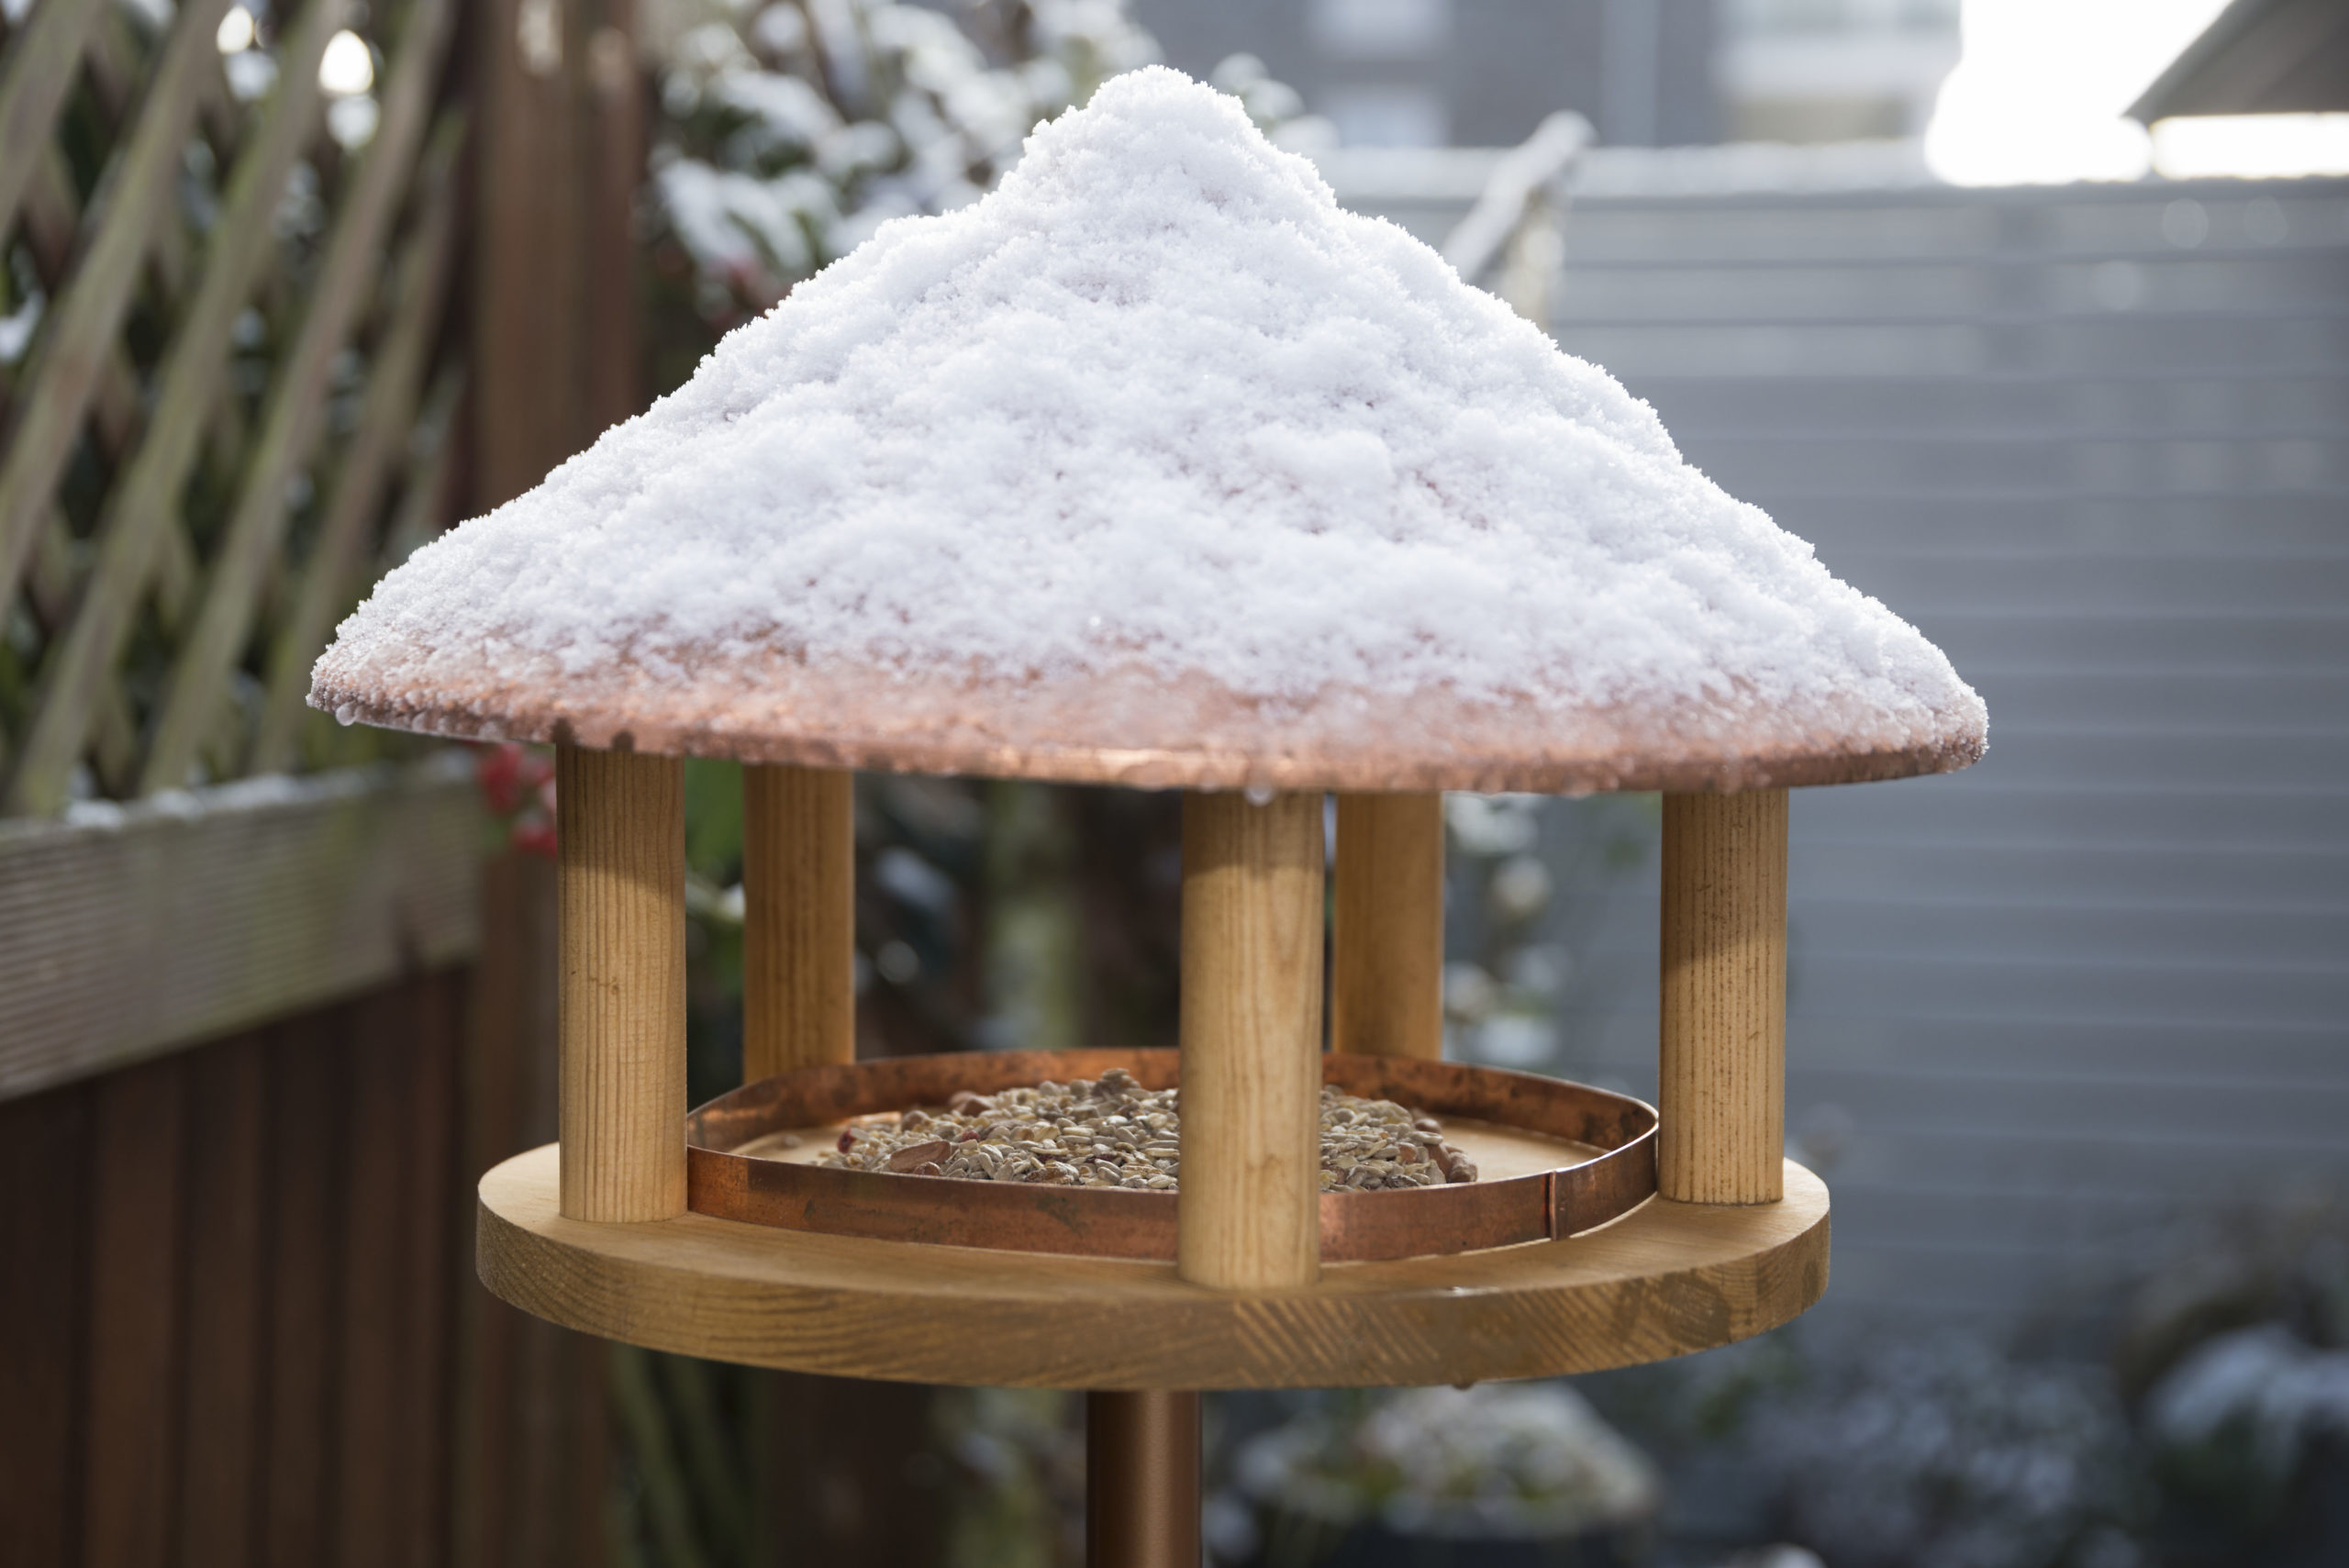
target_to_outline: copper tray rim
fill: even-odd
[[[1176,1193],[1048,1186],[848,1171],[740,1154],[736,1150],[776,1132],[944,1101],[960,1089],[985,1093],[1052,1080],[1065,1082],[1123,1067],[1149,1088],[1179,1082],[1180,1051],[1169,1048],[1091,1048],[1059,1051],[959,1052],[804,1068],[750,1083],[697,1106],[687,1118],[687,1207],[698,1215],[778,1229],[909,1243],[1164,1262],[1175,1257]],[[1454,1254],[1571,1237],[1614,1222],[1655,1194],[1657,1111],[1642,1100],[1574,1081],[1468,1063],[1324,1052],[1322,1079],[1355,1094],[1402,1100],[1419,1108],[1570,1139],[1604,1151],[1591,1159],[1520,1176],[1397,1191],[1322,1193],[1319,1200],[1322,1262],[1337,1263]]]

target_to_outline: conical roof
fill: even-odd
[[[1272,148],[1231,99],[1157,67],[1108,82],[1087,106],[1039,129],[996,192],[955,214],[900,219],[720,344],[689,383],[508,505],[451,530],[384,578],[317,664],[311,701],[343,718],[446,733],[828,764],[1161,785],[1486,789],[1735,788],[1890,777],[1964,767],[1985,749],[1986,709],[1934,646],[1883,606],[1830,575],[1805,544],[1685,464],[1654,413],[1598,368],[1570,357],[1395,226],[1342,211],[1308,162]]]

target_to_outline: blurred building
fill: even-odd
[[[1200,77],[1234,51],[1252,53],[1303,95],[1310,110],[1331,119],[1349,146],[1505,146],[1524,139],[1551,111],[1572,108],[1592,118],[1605,141],[1620,145],[1678,145],[1718,140],[1721,123],[1714,77],[1715,0],[1133,0],[1132,12],[1163,43],[1168,62]]]
[[[1959,61],[1959,0],[1721,0],[1716,77],[1728,140],[1809,143],[1907,137],[1922,134],[1943,80]]]
[[[2172,116],[2287,114],[2339,111],[2349,107],[2349,10],[2333,0],[2234,0],[2145,92],[2130,112],[2148,123]]]

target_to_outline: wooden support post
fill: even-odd
[[[744,768],[744,1077],[751,1082],[798,1067],[851,1062],[854,1058],[853,922],[854,912],[853,774],[848,771],[751,764]]]
[[[1319,1137],[1324,866],[1322,797],[1317,794],[1280,795],[1260,806],[1238,794],[1192,794],[1185,802],[1180,1024],[1183,1072],[1177,1264],[1184,1279],[1222,1290],[1281,1289],[1310,1285],[1318,1276]]]
[[[1334,906],[1332,924],[1331,1045],[1336,1051],[1433,1059],[1442,1055],[1443,878],[1444,847],[1441,794],[1345,794],[1338,796]]]
[[[1779,790],[1727,795],[1668,795],[1664,799],[1663,836],[1658,1175],[1661,1195],[1684,1202],[1732,1205],[1776,1202],[1782,1197],[1787,795]]]
[[[1150,1391],[1146,1392],[1091,1392],[1086,1396],[1086,1568],[1197,1568],[1200,1562],[1200,1396],[1195,1392]]]
[[[662,1219],[684,1213],[685,1199],[685,947],[682,766],[678,760],[563,746],[558,748],[560,994],[560,1211],[566,1218],[621,1222]]]

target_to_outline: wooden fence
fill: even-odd
[[[425,973],[150,1061],[0,1105],[0,1329],[7,1347],[0,1432],[0,1534],[9,1563],[408,1564],[597,1562],[602,1554],[606,1433],[596,1346],[519,1318],[470,1288],[470,1173],[538,1112],[518,1062],[466,1050],[467,1040],[544,1029],[531,997],[469,968]],[[507,863],[494,879],[493,928],[528,936],[544,867]]]
[[[642,93],[626,0],[276,0],[250,28],[224,0],[34,0],[0,6],[0,1554],[12,1563],[587,1563],[612,1541],[604,1347],[511,1313],[471,1282],[471,1179],[503,1154],[552,1136],[550,869],[502,856],[462,776],[303,706],[310,662],[371,580],[442,525],[515,495],[637,404],[628,224],[640,163]]]

